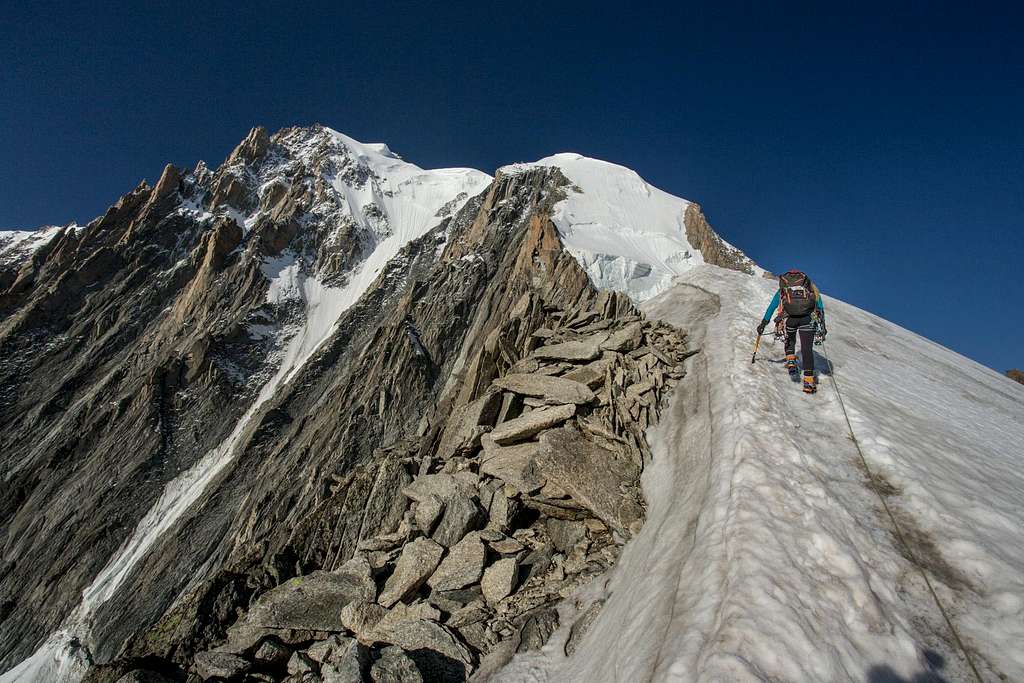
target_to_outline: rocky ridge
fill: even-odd
[[[31,259],[35,253],[46,246],[63,228],[57,226],[45,226],[32,231],[0,230],[0,291],[7,289],[17,278],[18,272],[25,262]],[[75,229],[74,224],[70,224],[64,228]]]
[[[684,216],[684,222],[687,240],[700,251],[705,262],[717,266],[750,274],[755,274],[754,264],[739,250],[728,244],[714,232],[704,215],[699,204],[691,203],[687,206]]]
[[[648,322],[617,295],[600,297],[597,310],[559,310],[546,307],[530,292],[517,301],[513,314],[488,340],[513,362],[475,398],[450,416],[435,453],[418,457],[414,442],[398,444],[389,452],[401,469],[403,505],[395,529],[361,541],[354,555],[337,569],[296,577],[259,596],[228,632],[225,644],[195,655],[189,672],[199,681],[465,680],[476,668],[493,671],[516,652],[541,647],[558,624],[557,604],[613,565],[622,546],[644,521],[644,507],[638,479],[650,454],[643,430],[655,421],[672,388],[685,374],[682,362],[696,351],[686,349],[684,333],[668,325]],[[597,615],[588,611],[580,620],[591,620]]]

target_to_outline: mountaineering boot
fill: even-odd
[[[785,366],[792,381],[795,382],[799,381],[799,368],[797,362],[797,357],[794,355],[787,355],[786,357]]]
[[[812,374],[805,374],[803,377],[802,387],[804,392],[810,394],[816,393],[816,377]]]

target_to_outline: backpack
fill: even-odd
[[[796,270],[792,270],[780,276],[779,281],[780,304],[787,316],[805,316],[811,314],[815,309],[817,295],[809,277],[805,274]]]

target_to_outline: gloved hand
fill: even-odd
[[[824,318],[819,318],[818,323],[819,336],[823,339],[827,336],[827,330],[825,324]]]
[[[758,335],[762,335],[768,323],[768,321],[763,319],[757,327],[757,329]]]

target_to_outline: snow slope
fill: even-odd
[[[326,130],[337,142],[342,144],[361,166],[369,168],[374,176],[374,181],[357,188],[347,184],[342,177],[335,177],[332,182],[335,189],[347,197],[351,213],[369,228],[369,220],[363,208],[372,204],[383,212],[389,229],[388,234],[399,239],[404,244],[420,236],[438,223],[439,213],[444,209],[449,215],[470,197],[481,192],[493,181],[488,174],[469,168],[437,169],[426,171],[401,159],[384,144],[364,144],[331,129]],[[457,206],[449,205],[457,199]]]
[[[635,172],[622,166],[572,153],[561,153],[527,164],[517,164],[504,167],[499,172],[510,174],[536,167],[553,166],[559,168],[574,187],[566,188],[567,198],[555,205],[552,217],[565,247],[581,263],[596,286],[625,292],[636,301],[646,300],[671,286],[672,277],[704,262],[701,253],[687,241],[684,214],[690,203],[650,185]]]
[[[704,265],[677,279],[677,286],[644,305],[649,314],[686,328],[703,352],[695,356],[671,406],[653,432],[654,462],[643,474],[650,515],[606,583],[577,595],[578,602],[608,598],[600,617],[571,659],[561,654],[565,625],[539,654],[519,656],[496,681],[853,681],[875,683],[973,680],[914,566],[901,553],[876,495],[869,487],[827,375],[817,396],[804,396],[778,363],[783,350],[769,343],[752,366],[753,329],[772,292],[772,282]],[[838,301],[826,299],[830,333],[826,343],[845,402],[871,468],[894,487],[888,499],[987,681],[1024,681],[1024,386],[875,316]]]
[[[120,589],[136,565],[156,546],[162,535],[181,519],[234,459],[236,448],[261,415],[261,409],[305,364],[333,333],[338,317],[361,297],[383,268],[407,243],[424,235],[441,221],[440,215],[449,215],[489,185],[491,177],[473,169],[423,170],[398,158],[382,145],[364,145],[336,131],[327,130],[344,148],[343,152],[372,173],[373,181],[353,187],[337,176],[332,182],[335,189],[346,196],[347,217],[366,221],[366,207],[373,201],[381,210],[387,228],[367,258],[351,273],[343,287],[327,286],[315,273],[315,266],[308,269],[278,263],[270,270],[274,275],[268,287],[268,298],[273,301],[289,298],[302,299],[305,316],[300,330],[289,339],[279,367],[225,440],[186,471],[167,484],[161,496],[142,519],[130,537],[85,590],[79,608],[30,657],[0,677],[0,683],[81,680],[89,668],[79,643],[87,641],[92,615]]]

